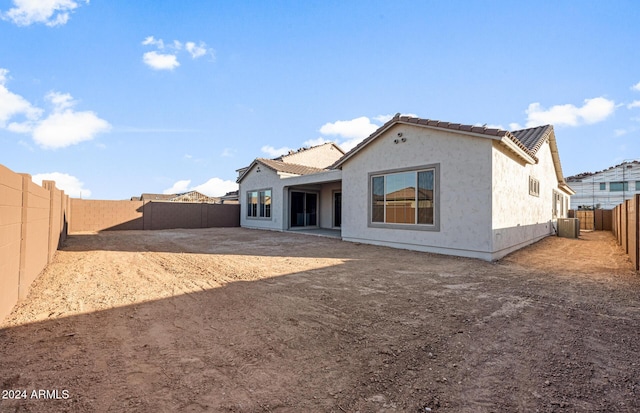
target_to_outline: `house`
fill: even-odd
[[[145,202],[151,201],[160,202],[174,202],[197,203],[221,203],[220,198],[207,196],[197,191],[190,191],[185,193],[175,194],[161,194],[143,193],[138,200]]]
[[[632,161],[628,161],[601,171],[593,173],[587,172],[568,177],[565,180],[570,183],[576,194],[571,196],[571,203],[575,208],[582,209],[611,209],[620,204],[625,200],[633,198],[636,194],[640,194],[640,162],[636,160]]]
[[[308,156],[293,157],[293,153],[279,159],[255,159],[250,166],[240,169],[238,178],[241,209],[241,227],[282,231],[322,228],[338,230],[342,240],[421,251],[494,260],[554,233],[557,218],[566,217],[573,190],[567,185],[563,176],[553,127],[549,125],[509,132],[502,130],[397,115],[345,155],[334,145],[327,144],[304,150],[316,161],[321,155],[325,161],[307,165]],[[329,165],[331,154],[336,160]]]
[[[220,199],[221,203],[226,204],[239,204],[238,191],[238,190],[234,191],[231,191],[220,197]]]
[[[334,227],[331,216],[335,211],[331,203],[335,192],[341,189],[341,170],[329,168],[344,156],[344,152],[334,143],[327,143],[322,145],[290,152],[286,155],[273,159],[256,158],[249,167],[238,169],[238,176],[241,210],[241,227],[267,229],[281,231],[298,228],[321,227]]]

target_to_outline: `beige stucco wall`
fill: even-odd
[[[341,182],[332,182],[334,183],[329,183],[322,186],[320,196],[320,224],[319,222],[321,228],[334,228],[333,223],[334,210],[333,199],[333,194],[336,192],[341,192],[342,187]]]
[[[280,178],[276,172],[262,165],[258,165],[254,165],[246,174],[239,185],[240,215],[240,225],[245,228],[268,229],[281,231],[285,229],[285,224],[283,212],[282,213],[284,196],[283,185]],[[271,212],[271,219],[247,217],[247,191],[262,190],[264,189],[272,189]],[[258,166],[260,167],[260,172],[257,171]]]
[[[344,240],[391,246],[416,250],[487,259],[491,259],[491,183],[492,139],[456,134],[450,132],[407,125],[395,125],[345,163],[342,170],[343,214],[342,236]],[[374,228],[369,226],[368,212],[370,208],[369,173],[411,167],[417,167],[439,163],[440,231],[432,231]],[[394,143],[400,131],[407,142]]]
[[[553,221],[552,212],[553,190],[560,192],[558,185],[549,143],[545,142],[536,153],[538,164],[529,164],[522,161],[499,144],[494,143],[492,153],[493,162],[492,227],[493,259],[497,259],[510,252],[537,241],[553,233]],[[539,180],[539,196],[529,195],[529,176]]]

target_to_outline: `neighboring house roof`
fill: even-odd
[[[325,169],[296,164],[288,163],[280,161],[270,159],[258,158],[257,161],[261,162],[261,163],[277,172],[282,172],[294,174],[299,175],[304,175],[321,172],[325,170]]]
[[[190,191],[188,192],[179,194],[168,200],[171,202],[180,202],[203,203],[216,203],[220,202],[220,198],[214,197],[210,197],[201,193],[197,191]]]
[[[332,165],[345,154],[344,152],[339,146],[332,142],[328,142],[320,145],[313,146],[308,148],[301,148],[296,151],[290,151],[286,154],[272,159],[275,161],[281,161],[287,163],[294,163],[300,165],[311,166],[315,168],[326,168]]]
[[[626,165],[640,165],[640,161],[636,160],[627,161],[600,171],[594,172],[585,172],[570,176],[566,178],[567,182],[581,182],[585,178],[600,174],[620,167]]]
[[[346,153],[339,146],[332,142],[327,142],[316,146],[301,148],[295,151],[292,150],[285,154],[272,159],[260,158],[256,158],[251,165],[235,170],[239,173],[236,182],[241,182],[245,175],[258,163],[276,172],[286,173],[296,175],[308,175],[327,171],[338,160]]]
[[[175,194],[157,194],[143,193],[140,198],[141,201],[156,201],[179,202],[187,202],[210,203],[214,203],[219,202],[220,198],[210,197],[205,195],[197,191],[190,191],[185,193]]]
[[[169,200],[177,195],[178,194],[158,194],[148,193],[144,193],[140,196],[140,200],[144,201],[153,200]]]
[[[239,195],[239,190],[234,190],[236,191],[231,191],[226,193],[226,194],[221,197],[223,199],[228,199],[235,198],[237,199]]]
[[[332,150],[337,150],[341,157],[345,152],[337,145],[333,142],[329,142],[311,147],[304,147],[297,150],[291,150],[286,154],[280,156],[272,159],[275,160],[280,161],[288,163],[298,163],[294,160],[300,156],[297,155],[305,154],[322,151],[328,148]]]

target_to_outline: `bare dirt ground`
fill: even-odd
[[[0,401],[1,412],[179,412],[452,412],[640,412],[640,279],[610,233],[586,233],[578,240],[551,237],[495,263],[369,246],[310,236],[235,229],[106,232],[72,236],[32,288],[30,295],[0,325],[0,390],[26,390],[26,399]],[[48,397],[33,398],[33,390],[50,390]]]

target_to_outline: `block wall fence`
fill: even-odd
[[[625,251],[629,256],[637,272],[640,268],[640,195],[635,195],[634,198],[627,200],[613,209],[612,230],[616,238],[618,243]]]
[[[70,224],[70,233],[85,232],[92,232],[108,230],[151,230],[184,228],[188,229],[222,227],[240,227],[240,204],[180,203],[179,202],[135,201],[82,200],[73,198],[70,203],[73,218]]]
[[[43,181],[42,186],[33,183],[30,175],[16,173],[0,164],[0,320],[10,313],[16,303],[27,296],[31,284],[54,257],[55,252],[67,236],[70,211],[69,197],[61,190],[57,189],[54,181]]]

